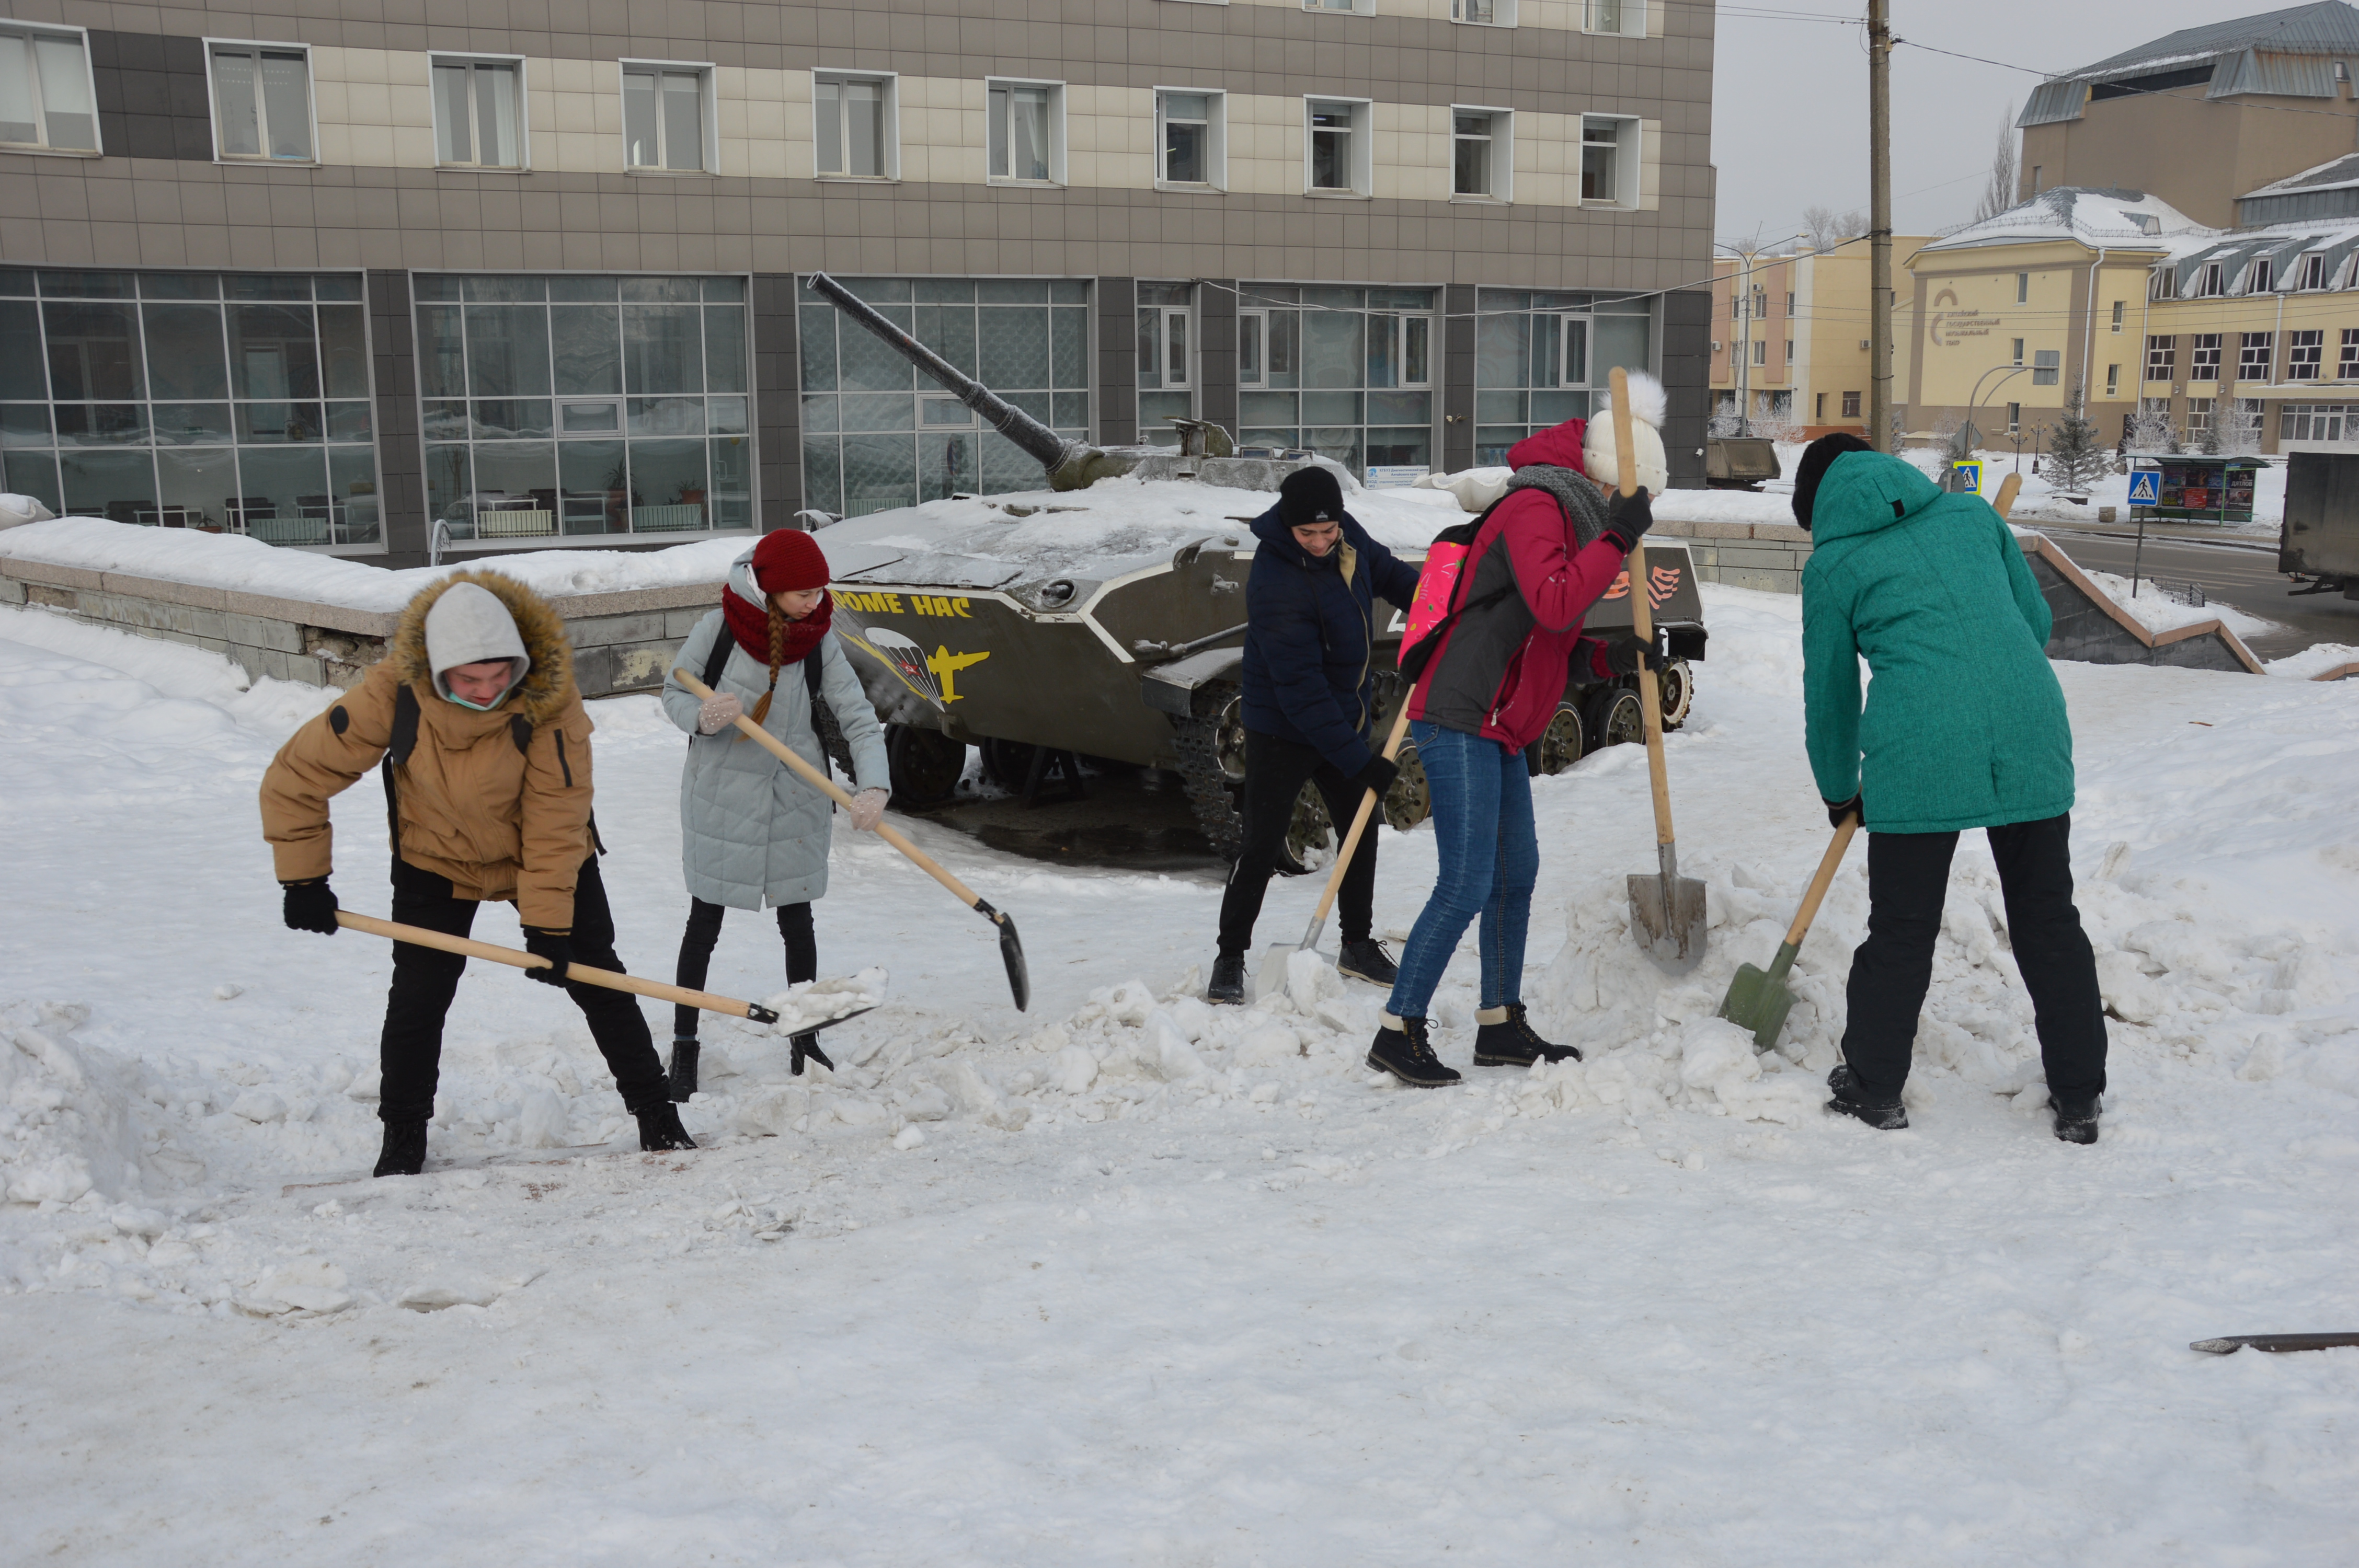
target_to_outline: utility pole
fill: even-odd
[[[1889,107],[1889,0],[1868,0],[1867,33],[1870,75],[1871,232],[1871,353],[1868,443],[1878,451],[1889,449],[1893,339],[1892,220]]]
[[[1738,343],[1736,396],[1740,437],[1748,437],[1750,406],[1749,385],[1753,321],[1751,276],[1753,257],[1750,253],[1739,252],[1744,265],[1736,279],[1738,285],[1736,314],[1743,326],[1742,337]]]

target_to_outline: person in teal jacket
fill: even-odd
[[[2106,1036],[2092,949],[2073,903],[2069,837],[2074,783],[2071,727],[2060,687],[2044,652],[2052,615],[2005,520],[1977,496],[1943,493],[1916,468],[1842,434],[1811,443],[1797,470],[1794,513],[1815,544],[1803,577],[1806,743],[1816,783],[1834,825],[1856,812],[1869,835],[1870,932],[1853,957],[1842,1065],[1832,1074],[1830,1109],[1888,1130],[1908,1125],[1901,1099],[1940,923],[1948,871],[1960,831],[1984,828],[2001,877],[2013,953],[2032,997],[2058,1138],[2093,1143],[2105,1080]],[[1863,707],[1860,660],[1872,676]]]

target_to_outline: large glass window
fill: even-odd
[[[1370,469],[1430,469],[1433,460],[1434,290],[1419,288],[1361,288],[1246,283],[1239,299],[1239,441],[1244,446],[1277,451],[1307,449],[1332,458],[1364,478]]]
[[[895,174],[895,109],[892,80],[879,78],[820,76],[814,81],[814,122],[817,174],[848,178],[892,178]]]
[[[308,50],[297,47],[218,44],[212,48],[212,65],[218,154],[220,157],[310,161],[313,153]]]
[[[136,524],[245,534],[276,545],[375,545],[380,538],[366,325],[358,275],[128,273],[0,268],[0,458],[8,491],[38,496],[55,511]]]
[[[514,169],[523,166],[521,64],[514,60],[471,60],[437,58],[432,64],[433,100],[436,125],[438,162],[445,166]]]
[[[83,35],[78,31],[54,31],[0,25],[0,145],[60,151],[96,152],[100,146],[91,71]]]
[[[1136,319],[1138,411],[1137,427],[1140,441],[1154,445],[1178,446],[1180,434],[1170,418],[1193,418],[1195,411],[1193,284],[1138,282]]]
[[[1053,84],[994,81],[987,83],[987,135],[988,172],[991,178],[1045,183],[1060,176],[1062,160],[1057,151],[1062,100],[1062,88]]]
[[[799,295],[806,504],[838,516],[859,516],[959,493],[988,493],[1040,489],[1046,482],[1038,460],[975,418],[973,413],[805,285]],[[962,371],[1070,439],[1087,439],[1091,424],[1088,291],[1084,281],[1064,279],[844,278],[845,286]]]
[[[1166,184],[1194,185],[1216,183],[1221,157],[1220,140],[1224,95],[1217,93],[1165,92],[1157,94],[1159,124],[1158,178]]]
[[[623,70],[624,125],[628,168],[690,172],[707,168],[707,98],[709,72],[705,68],[627,65]]]
[[[1366,193],[1367,104],[1348,101],[1323,101],[1307,100],[1308,135],[1307,187],[1314,191]]]
[[[754,526],[745,283],[743,277],[417,275],[412,280],[429,515],[460,539],[521,539],[744,529]]]
[[[1581,195],[1582,201],[1627,206],[1635,204],[1638,123],[1633,119],[1592,115],[1582,119]]]
[[[1648,301],[1569,293],[1483,288],[1477,294],[1474,461],[1484,465],[1504,464],[1514,443],[1570,418],[1589,416],[1595,395],[1607,385],[1613,367],[1651,371],[1651,314]]]
[[[1501,177],[1506,164],[1500,156],[1506,149],[1508,113],[1501,111],[1457,109],[1453,111],[1453,194],[1464,196],[1505,197]]]

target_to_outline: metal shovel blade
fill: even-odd
[[[1706,938],[1706,892],[1702,881],[1673,875],[1631,875],[1627,878],[1632,928],[1642,949],[1658,966],[1674,973],[1693,968],[1702,957]]]
[[[1741,966],[1734,977],[1717,1015],[1751,1032],[1757,1052],[1774,1048],[1795,998],[1784,982],[1785,970],[1790,966],[1793,949],[1788,944],[1767,971],[1749,963]]]
[[[1015,1003],[1020,1011],[1029,1011],[1030,989],[1027,966],[1020,939],[1011,917],[990,905],[986,901],[977,899],[973,908],[997,925],[1000,949]]]

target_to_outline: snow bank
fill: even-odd
[[[2134,596],[2132,579],[2123,575],[2083,569],[2084,575],[2148,631],[2158,633],[2216,620],[2241,638],[2279,630],[2277,623],[2223,602],[2191,606],[2169,596],[2149,578],[2139,580]],[[2062,542],[2069,554],[2070,541]]]

